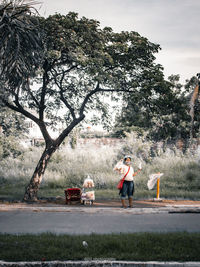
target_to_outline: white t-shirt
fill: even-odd
[[[125,180],[128,181],[133,181],[133,177],[134,171],[133,167],[131,165],[130,168],[129,173],[128,170],[129,168],[129,166],[125,165],[122,161],[119,161],[115,166],[113,170],[118,171],[121,175],[122,173],[122,177],[120,178],[123,178],[127,172],[128,172],[127,176],[126,174]]]

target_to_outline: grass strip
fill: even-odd
[[[184,233],[145,233],[123,234],[112,234],[100,235],[96,234],[86,235],[57,235],[49,233],[34,235],[16,235],[0,234],[0,260],[9,261],[41,261],[64,260],[83,260],[102,259],[124,260],[147,261],[200,261],[200,233]],[[88,247],[83,246],[83,241],[87,241]]]
[[[1,185],[0,188],[0,198],[1,200],[10,201],[21,201],[23,198],[25,190],[25,183],[24,186],[18,185]],[[165,190],[161,189],[161,196],[162,198],[171,199],[181,199],[200,200],[200,190],[197,188],[198,191],[192,191],[180,190],[182,189],[177,190],[175,186],[174,189],[167,189]],[[41,187],[39,191],[38,192],[38,196],[39,198],[43,198],[60,197],[65,198],[64,191],[65,188],[57,188],[51,189],[47,187]],[[97,200],[100,199],[119,199],[119,195],[118,191],[115,186],[115,188],[113,189],[94,189],[95,191],[95,197]],[[134,198],[137,199],[151,199],[156,197],[156,189],[149,191],[150,190],[140,189],[137,188],[135,193],[134,194]]]

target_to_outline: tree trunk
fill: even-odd
[[[46,168],[49,160],[54,152],[56,151],[57,147],[56,145],[52,145],[51,143],[51,146],[45,148],[45,149],[37,165],[29,184],[26,189],[23,199],[23,201],[37,201],[37,193],[41,182]]]
[[[51,139],[44,125],[44,124],[39,125],[43,134],[44,138],[46,142],[46,146],[44,151],[39,161],[31,179],[29,184],[26,189],[24,194],[23,201],[28,201],[32,202],[33,201],[37,201],[37,193],[43,177],[45,170],[47,166],[48,162],[52,155],[57,149],[63,141],[69,134],[78,123],[83,120],[85,116],[82,114],[78,119],[74,119],[70,125],[64,130],[56,140]]]

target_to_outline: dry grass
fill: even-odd
[[[194,154],[189,153],[184,155],[178,151],[167,150],[152,158],[150,154],[150,148],[151,144],[147,142],[143,143],[141,140],[131,139],[127,139],[126,145],[117,148],[105,146],[97,148],[93,147],[89,147],[73,149],[64,147],[55,153],[50,161],[44,176],[39,194],[40,197],[49,197],[64,196],[63,190],[68,187],[81,187],[84,180],[89,174],[95,183],[96,196],[99,198],[118,198],[116,185],[120,176],[113,172],[113,167],[117,160],[127,153],[134,155],[133,160],[133,167],[137,170],[138,161],[142,161],[143,166],[143,170],[139,175],[135,177],[135,198],[150,198],[155,197],[155,190],[149,191],[147,187],[147,182],[150,174],[159,171],[165,173],[161,179],[161,197],[166,198],[179,198],[200,199],[200,165],[198,161],[199,157],[198,152]],[[36,165],[42,152],[42,148],[34,148],[26,151],[23,157],[15,158],[17,159],[10,158],[2,161],[0,167],[0,198],[15,199],[22,199],[25,187],[28,183]]]

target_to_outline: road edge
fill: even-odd
[[[97,260],[93,260],[89,261],[48,261],[26,262],[10,262],[0,261],[0,267],[35,267],[43,266],[48,267],[79,267],[83,266],[94,267],[147,267],[198,267],[200,266],[200,262],[163,262],[151,261],[147,262],[127,261],[117,261]]]

